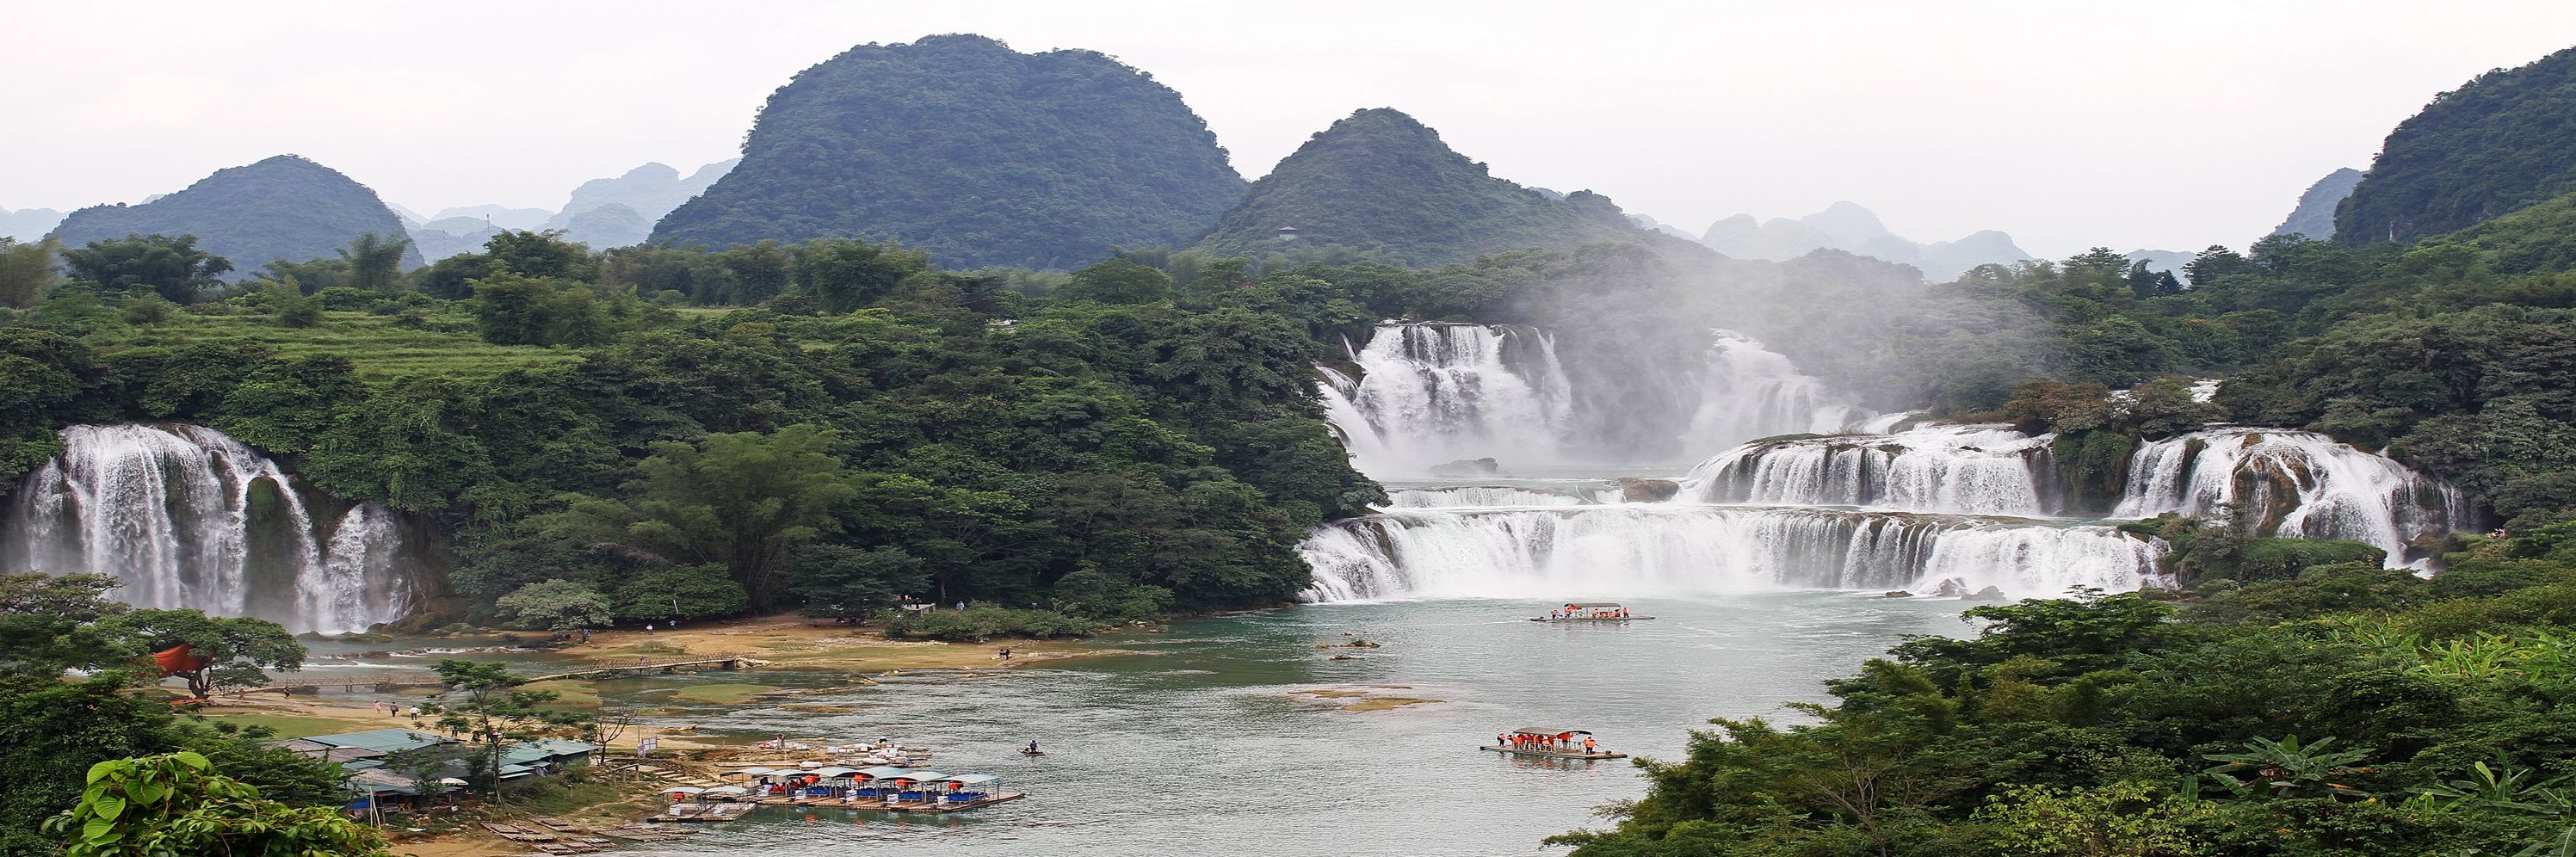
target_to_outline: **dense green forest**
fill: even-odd
[[[54,229],[53,238],[75,248],[91,241],[138,235],[194,235],[205,251],[229,260],[244,272],[274,260],[294,261],[329,256],[348,241],[369,233],[392,237],[403,234],[403,223],[370,189],[319,163],[294,155],[280,155],[244,166],[221,169],[186,188],[149,202],[130,205],[100,205],[73,211]],[[418,251],[404,250],[405,267],[416,267],[423,262]]]
[[[955,265],[1071,269],[1100,260],[1112,246],[1173,245],[1189,241],[1240,195],[1245,185],[1205,125],[1175,91],[1100,53],[1072,49],[1025,55],[984,36],[944,35],[896,45],[862,45],[805,71],[772,95],[743,143],[742,162],[707,191],[660,220],[651,240],[718,247],[767,239],[798,241],[820,237],[856,237],[926,249]]]
[[[1307,584],[1307,571],[1292,549],[1306,526],[1380,500],[1378,488],[1350,471],[1313,398],[1311,367],[1321,352],[1308,318],[1359,316],[1304,280],[1205,270],[1183,291],[1162,272],[1119,259],[1072,274],[1047,299],[1022,296],[998,277],[937,270],[918,252],[846,240],[746,247],[718,254],[650,248],[600,255],[537,233],[504,233],[482,253],[445,261],[382,290],[340,285],[304,294],[284,275],[180,307],[145,282],[119,289],[73,279],[0,329],[0,354],[9,364],[6,479],[43,460],[53,428],[78,421],[159,420],[203,422],[290,460],[306,479],[341,496],[379,500],[452,532],[454,616],[489,621],[523,588],[562,579],[632,616],[635,598],[678,591],[702,596],[671,608],[683,617],[800,606],[823,615],[860,616],[897,596],[1048,609],[1088,622],[1284,602]],[[700,288],[773,290],[762,308],[694,309],[679,288]],[[70,254],[139,258],[160,250],[147,240],[117,240]]]
[[[1831,703],[1793,706],[1797,726],[1757,718],[1713,721],[1714,729],[1694,732],[1685,758],[1644,762],[1653,787],[1645,799],[1608,808],[1617,828],[1560,836],[1577,857],[1811,855],[2227,855],[2556,854],[2576,837],[2576,747],[2568,744],[2576,595],[2576,523],[2561,521],[2505,539],[2458,537],[2448,571],[2431,579],[2381,567],[2377,556],[2259,561],[2284,543],[2244,538],[2221,522],[2202,522],[2192,552],[2227,560],[2186,585],[2190,603],[2175,605],[2168,594],[2084,594],[1967,611],[1982,628],[1972,639],[1918,638],[1830,686]]]
[[[1409,265],[1439,265],[1520,248],[1568,249],[1594,242],[1685,244],[1634,227],[1609,199],[1585,191],[1558,198],[1490,175],[1486,166],[1449,149],[1436,132],[1398,110],[1380,108],[1360,110],[1318,133],[1252,187],[1199,243],[1197,249],[1219,255],[1261,255],[1282,250],[1281,227],[1300,230],[1294,242],[1337,245]]]
[[[2515,210],[2576,191],[2576,107],[2576,49],[2568,49],[2518,68],[2494,70],[2444,94],[2394,130],[2370,169],[2335,213],[2334,238],[2347,245],[2394,241],[2406,242],[2463,229]]]

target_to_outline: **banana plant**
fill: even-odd
[[[2570,807],[2567,796],[2556,788],[2564,777],[2538,783],[2531,782],[2536,773],[2528,769],[2518,769],[2500,759],[2492,768],[2485,762],[2474,763],[2469,778],[2449,780],[2417,790],[2427,803],[2441,809],[2471,808],[2514,811],[2557,816],[2564,816]]]
[[[2294,734],[2279,740],[2257,737],[2244,744],[2246,752],[2204,755],[2205,759],[2221,763],[2203,771],[2239,797],[2298,797],[2319,794],[2364,797],[2368,792],[2334,781],[2367,771],[2352,766],[2368,756],[2368,749],[2332,750],[2336,738],[2326,736],[2304,744]]]

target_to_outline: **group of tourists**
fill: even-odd
[[[1569,605],[1551,611],[1549,619],[1558,620],[1579,618],[1588,619],[1627,618],[1630,612],[1624,606],[1605,609],[1584,608],[1578,605]]]
[[[1497,735],[1497,745],[1510,747],[1515,750],[1561,752],[1570,751],[1575,745],[1572,741],[1572,734],[1546,735],[1526,733],[1502,733]],[[1598,745],[1594,738],[1587,735],[1581,739],[1580,747],[1585,754],[1598,753]]]

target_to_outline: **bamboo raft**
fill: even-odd
[[[1573,617],[1565,618],[1531,617],[1528,621],[1544,623],[1610,622],[1621,622],[1656,619],[1654,616],[1616,616],[1612,617]]]
[[[1609,752],[1592,752],[1588,753],[1577,750],[1547,750],[1491,745],[1480,745],[1478,749],[1507,754],[1569,759],[1592,760],[1627,758],[1629,754]]]
[[[646,821],[694,823],[729,821],[739,819],[758,808],[758,804],[745,802],[741,803],[696,803],[674,804],[655,816],[647,817]]]

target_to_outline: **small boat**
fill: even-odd
[[[1573,602],[1551,611],[1547,617],[1531,617],[1529,621],[1547,623],[1572,622],[1623,622],[1635,620],[1650,620],[1656,617],[1633,615],[1623,606],[1614,602]]]
[[[1525,726],[1509,730],[1498,736],[1496,744],[1479,746],[1480,750],[1516,755],[1587,760],[1627,758],[1627,754],[1601,751],[1588,730]]]
[[[1044,751],[1027,748],[1022,748],[1017,752],[1024,756],[1042,756],[1047,755]]]

